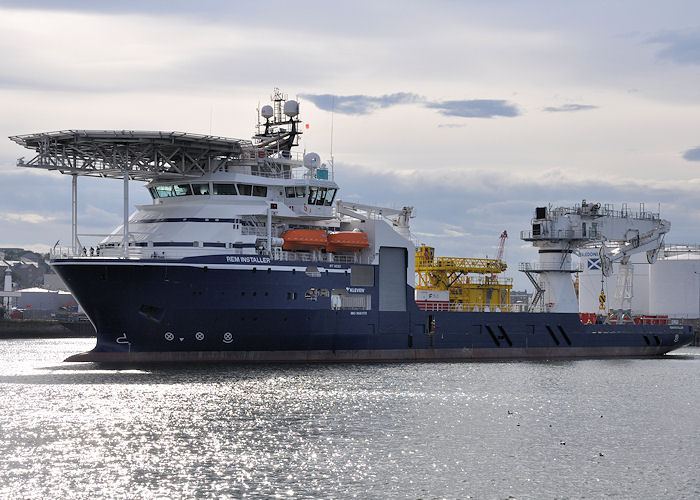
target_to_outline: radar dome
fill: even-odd
[[[304,166],[310,169],[313,168],[317,168],[320,164],[321,160],[319,154],[312,152],[305,155],[303,160]]]
[[[291,118],[296,117],[299,113],[299,103],[294,100],[290,100],[284,103],[284,114]]]
[[[273,110],[272,106],[268,105],[264,105],[261,110],[261,115],[266,119],[270,119],[273,115]]]

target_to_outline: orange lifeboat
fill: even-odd
[[[283,250],[302,250],[306,251],[315,250],[321,250],[326,247],[327,241],[327,234],[325,230],[301,229],[293,229],[285,232],[282,236],[284,241],[283,246]]]
[[[328,234],[327,241],[327,252],[358,252],[365,248],[369,247],[368,237],[366,233],[362,232],[332,232]]]

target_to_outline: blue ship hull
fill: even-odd
[[[227,264],[225,255],[172,261],[137,261],[101,259],[57,259],[52,264],[86,312],[97,330],[97,345],[92,352],[71,356],[70,361],[126,362],[179,361],[297,362],[318,361],[376,361],[468,359],[543,359],[591,357],[656,356],[689,344],[693,339],[692,327],[669,325],[582,325],[577,314],[483,312],[432,312],[420,310],[413,300],[413,288],[406,286],[406,311],[332,309],[330,296],[305,297],[308,289],[344,289],[351,293],[357,289],[351,285],[349,266],[336,263],[334,272],[313,276],[289,270],[295,267],[304,268],[308,263],[277,262],[252,256],[248,265]],[[371,297],[371,305],[379,304],[378,287],[372,286],[360,289]],[[375,284],[380,279],[375,267]]]

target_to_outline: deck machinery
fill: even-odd
[[[510,294],[513,284],[512,278],[499,277],[498,274],[506,270],[506,263],[501,259],[440,257],[435,257],[434,247],[422,245],[416,248],[415,258],[416,282],[416,295],[419,306],[427,308],[433,307],[437,310],[470,311],[510,311]],[[432,301],[420,300],[421,294],[426,291],[444,292],[441,298],[439,293],[431,297],[438,299]]]

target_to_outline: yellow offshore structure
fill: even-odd
[[[432,290],[449,291],[449,309],[457,311],[510,311],[510,294],[513,284],[512,278],[505,278],[496,276],[507,269],[506,263],[502,259],[435,257],[435,252],[433,247],[422,245],[416,248],[415,258],[416,290]]]

